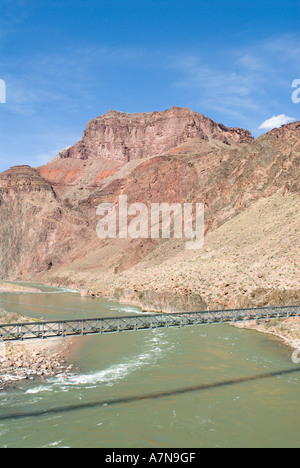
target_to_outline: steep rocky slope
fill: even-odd
[[[50,270],[56,264],[61,263],[67,252],[71,251],[76,247],[78,238],[83,239],[87,238],[88,226],[81,214],[75,210],[70,210],[62,203],[49,183],[38,174],[36,170],[26,166],[17,166],[5,172],[0,175],[0,208],[2,222],[0,232],[0,254],[1,276],[5,278],[13,278]]]
[[[28,167],[14,168],[0,176],[1,217],[8,220],[0,229],[1,261],[1,275],[6,278],[33,278],[58,284],[67,284],[101,294],[136,303],[155,310],[192,310],[201,308],[299,301],[299,239],[300,121],[273,131],[254,140],[246,130],[230,129],[188,109],[173,108],[165,112],[138,114],[128,114],[112,111],[88,123],[81,142],[63,151],[48,164],[35,170]],[[95,208],[102,202],[112,202],[117,209],[119,197],[122,193],[128,196],[128,203],[141,202],[149,207],[152,202],[205,203],[205,247],[199,251],[186,251],[184,239],[99,239],[96,234],[97,217]]]
[[[218,140],[226,143],[251,141],[252,137],[248,131],[236,128],[228,128],[215,122],[201,114],[194,112],[187,108],[179,108],[175,107],[164,112],[129,114],[123,112],[111,111],[89,122],[83,135],[82,140],[73,147],[68,149],[62,154],[63,158],[81,159],[85,160],[91,158],[97,159],[118,160],[126,163],[134,159],[141,159],[147,156],[163,153],[194,138],[205,140]]]
[[[111,111],[89,122],[83,134],[82,140],[76,144],[61,151],[49,164],[38,168],[38,172],[53,185],[58,193],[76,204],[78,200],[84,198],[89,193],[102,186],[107,177],[111,176],[121,167],[130,162],[132,167],[147,157],[163,154],[169,151],[174,152],[191,149],[190,143],[196,141],[208,151],[214,148],[234,147],[239,144],[248,142],[253,139],[249,131],[237,128],[228,128],[215,122],[201,114],[192,111],[186,108],[179,108],[175,107],[164,112],[129,114],[123,112]]]

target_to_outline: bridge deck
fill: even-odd
[[[240,309],[167,314],[144,314],[132,316],[127,316],[87,319],[32,322],[0,325],[0,341],[9,341],[30,339],[37,338],[64,337],[78,335],[83,335],[113,333],[128,331],[148,330],[157,328],[180,327],[191,325],[238,322],[249,320],[259,320],[277,318],[295,317],[300,316],[300,306],[288,306],[284,307],[272,307]]]

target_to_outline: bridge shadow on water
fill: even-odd
[[[188,387],[166,391],[141,395],[137,395],[121,397],[109,400],[103,400],[87,403],[83,403],[61,407],[57,407],[29,412],[23,412],[0,415],[0,421],[10,420],[31,417],[37,417],[69,412],[85,409],[89,409],[104,406],[109,406],[125,404],[142,401],[163,398],[208,390],[217,388],[226,387],[238,384],[276,377],[283,376],[300,372],[300,367],[252,376],[248,376],[225,381]]]

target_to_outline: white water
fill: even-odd
[[[168,329],[78,338],[72,359],[79,371],[68,376],[63,374],[43,382],[22,382],[14,390],[0,393],[0,447],[230,447],[299,447],[299,396],[300,382],[298,368],[291,362],[291,350],[276,338],[223,325],[206,325],[179,329]],[[64,292],[52,294],[48,288],[43,294],[19,295],[1,295],[2,299],[19,302],[10,306],[27,315],[42,316],[50,319],[75,318],[70,309],[80,309],[90,317],[124,315],[138,312],[137,308],[80,296],[76,293]],[[260,378],[270,372],[270,378]],[[253,380],[239,380],[247,377]]]

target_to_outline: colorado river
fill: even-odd
[[[103,336],[98,335],[76,338],[71,360],[78,370],[67,379],[63,376],[54,377],[42,382],[20,382],[16,388],[0,393],[0,447],[103,447],[107,448],[130,447],[198,448],[205,447],[300,447],[299,434],[299,411],[300,368],[291,362],[291,350],[277,338],[220,324],[115,334]],[[23,304],[2,304],[5,309],[45,320],[113,316],[140,313],[139,309],[85,296],[70,291],[44,287],[42,293],[28,294],[1,294],[0,299]],[[77,313],[69,309],[81,309]]]

